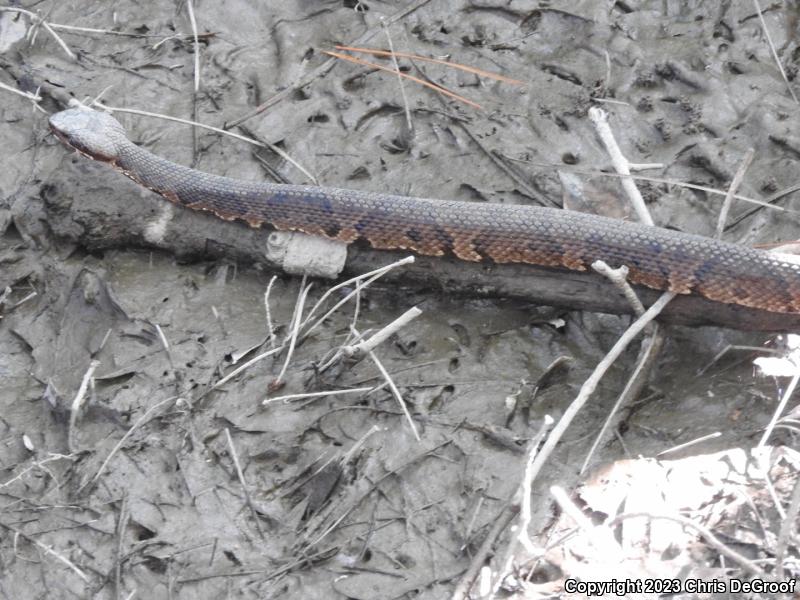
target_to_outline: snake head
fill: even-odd
[[[100,161],[114,163],[119,157],[119,152],[127,138],[123,126],[113,117],[108,113],[82,108],[73,108],[53,114],[49,119],[49,125],[51,130],[63,143],[89,158]]]

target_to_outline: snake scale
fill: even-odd
[[[368,242],[373,248],[391,250],[402,249],[429,256],[453,255],[463,261],[529,264],[585,272],[595,260],[603,260],[613,267],[627,264],[631,283],[682,294],[696,294],[717,302],[735,304],[777,313],[800,313],[800,266],[765,251],[685,233],[566,210],[515,205],[425,199],[332,188],[243,181],[197,171],[161,158],[131,142],[121,124],[107,113],[83,109],[69,109],[50,116],[50,128],[61,141],[89,158],[112,165],[131,179],[175,203],[196,210],[209,211],[221,219],[242,221],[253,227],[270,226],[280,230],[293,230],[350,243],[360,240]]]

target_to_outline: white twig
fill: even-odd
[[[689,441],[672,447],[659,452],[656,456],[659,457],[672,453],[677,452],[697,444],[713,439],[719,438],[722,434],[718,431]]]
[[[629,344],[662,310],[676,294],[672,292],[665,292],[659,298],[641,317],[637,318],[617,341],[612,348],[597,366],[581,387],[578,395],[564,413],[543,445],[531,469],[532,473],[531,478],[535,479],[573,419],[589,398],[605,373],[618,358]]]
[[[249,509],[260,537],[263,539],[264,535],[260,525],[260,519],[251,498],[248,487],[245,480],[243,472],[234,443],[230,434],[229,428],[225,427],[225,433],[229,448],[230,453],[235,467],[238,478],[244,494],[246,503]]]
[[[274,275],[270,280],[264,295],[264,303],[267,327],[267,332],[271,347],[275,348],[275,340],[274,329],[271,316],[270,303],[270,293],[274,283],[277,279],[277,275]]]
[[[777,422],[784,410],[789,400],[793,394],[800,378],[800,367],[798,367],[782,397],[777,408],[776,408],[770,421],[762,437],[757,445],[757,449],[765,446]]]
[[[420,309],[416,307],[412,307],[402,315],[376,333],[368,339],[353,345],[344,346],[341,351],[350,358],[359,359],[373,350],[387,339],[422,313]]]
[[[782,77],[785,82],[792,97],[796,103],[800,104],[794,91],[790,84],[778,55],[765,21],[762,10],[758,1],[759,0],[753,0],[754,5],[759,17],[763,30],[774,59]]]
[[[410,134],[413,135],[414,129],[407,97],[402,76],[394,49],[392,40],[389,29],[382,17],[381,20],[381,25],[386,36],[393,66],[397,75],[401,96],[403,101],[408,129]]]
[[[617,289],[621,292],[632,307],[637,316],[641,316],[646,310],[627,279],[629,271],[628,266],[624,265],[616,269],[612,269],[608,264],[601,260],[592,263],[592,268],[597,272],[603,275],[611,281]]]
[[[377,389],[376,385],[375,386],[363,387],[350,389],[325,391],[321,392],[305,393],[291,394],[272,398],[268,398],[262,401],[262,405],[266,406],[273,403],[281,401],[287,403],[293,400],[311,398],[324,397],[343,394],[361,393],[368,392]]]
[[[193,39],[194,69],[194,90],[195,94],[199,91],[200,85],[200,49],[197,25],[193,5],[193,0],[187,0],[186,4],[192,31]]]
[[[19,95],[37,103],[42,100],[42,97],[37,94],[39,93],[34,94],[20,90],[16,88],[12,87],[0,82],[0,88],[9,92]]]
[[[254,364],[282,350],[284,346],[279,346],[256,356],[240,366],[211,386],[213,390],[227,383],[231,379],[250,367]]]
[[[614,137],[607,120],[607,114],[601,108],[593,107],[589,109],[589,118],[594,124],[598,134],[606,149],[616,171],[622,176],[621,183],[629,199],[641,222],[649,226],[654,224],[641,194],[630,177],[630,170],[628,161],[622,153]]]
[[[377,357],[374,352],[370,351],[368,354],[381,373],[399,404],[408,422],[417,441],[421,441],[416,426],[403,398],[391,377]],[[353,332],[358,335],[357,331]]]
[[[96,360],[92,360],[82,379],[81,383],[75,397],[71,403],[68,439],[68,445],[70,452],[74,452],[74,432],[76,428],[78,419],[81,413],[87,391],[92,379],[94,372],[101,363]]]
[[[554,419],[548,414],[544,416],[541,427],[534,438],[529,443],[527,460],[523,480],[520,486],[520,524],[517,539],[533,557],[538,553],[531,540],[528,531],[532,518],[532,490],[534,475],[533,466],[541,443],[554,423]]]
[[[366,273],[357,276],[340,283],[328,289],[319,299],[309,312],[301,326],[304,331],[303,336],[304,338],[308,336],[312,330],[318,326],[334,312],[351,298],[359,293],[364,288],[391,270],[398,267],[408,264],[412,264],[415,260],[414,256],[408,256],[393,263]],[[314,323],[307,327],[306,326],[314,314],[335,291],[351,285],[356,282],[363,282],[363,283],[340,300],[336,304]]]
[[[278,376],[273,382],[279,384],[283,382],[283,378],[293,355],[293,353],[298,337],[299,330],[302,319],[303,309],[306,298],[313,284],[305,285],[306,278],[304,275],[301,285],[301,289],[296,306],[292,322],[292,327],[288,338],[289,346],[284,364]]]
[[[86,483],[81,486],[80,490],[96,481],[101,475],[112,458],[131,436],[133,432],[150,420],[152,414],[165,404],[176,401],[177,397],[170,397],[148,408],[145,412],[128,430],[110,452],[98,469],[94,476]]]
[[[753,159],[755,151],[754,148],[750,148],[746,151],[738,170],[733,179],[726,195],[719,213],[715,235],[715,239],[721,239],[723,234],[729,210],[736,192],[740,186],[745,174]]]

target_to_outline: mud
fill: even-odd
[[[545,415],[559,416],[631,319],[375,284],[335,313],[293,349],[281,381],[287,351],[265,358],[217,388],[211,387],[237,367],[287,339],[302,280],[279,275],[269,294],[271,341],[264,296],[272,274],[231,258],[200,262],[125,244],[125,232],[108,232],[120,240],[119,249],[95,250],[74,243],[81,232],[53,231],[47,215],[81,201],[82,195],[107,197],[106,210],[163,212],[163,201],[98,165],[69,153],[46,130],[46,115],[18,96],[3,92],[0,158],[0,290],[7,288],[0,325],[0,589],[7,598],[415,598],[448,598],[521,481],[527,440],[536,434]],[[502,2],[429,0],[387,26],[395,50],[446,59],[524,81],[515,86],[429,63],[399,59],[402,71],[432,80],[482,106],[476,109],[404,80],[411,129],[396,76],[343,61],[236,129],[279,146],[325,185],[482,202],[544,203],[618,216],[628,209],[586,111],[595,104],[606,110],[619,144],[631,162],[663,164],[646,175],[725,191],[749,148],[755,152],[739,194],[763,200],[778,195],[781,211],[759,210],[727,230],[726,239],[750,245],[797,238],[799,202],[794,187],[800,146],[797,105],[778,70],[752,2]],[[30,21],[12,12],[0,12],[0,81],[41,96],[44,111],[60,110],[67,95],[187,118],[222,127],[314,72],[337,43],[383,48],[389,44],[380,22],[402,8],[394,2],[235,2],[194,5],[200,37],[200,92],[193,94],[193,46],[186,4],[73,1],[31,6],[52,23],[136,33],[132,36],[57,30],[78,60],[74,60],[40,27],[32,44],[23,37]],[[778,347],[775,336],[712,328],[672,328],[649,383],[590,462],[596,468],[623,457],[648,456],[716,431],[722,434],[683,451],[675,457],[756,445],[786,382],[757,376],[752,347]],[[307,179],[274,153],[252,149],[230,138],[173,123],[119,113],[133,140],[177,162],[236,178],[269,179],[264,164],[294,184]],[[615,365],[569,432],[534,489],[531,536],[545,531],[554,513],[548,485],[574,486],[588,449],[637,361],[634,347]],[[711,236],[723,196],[694,189],[641,180],[638,184],[658,224]],[[352,333],[378,330],[416,304],[424,313],[374,352],[412,413],[419,441],[373,359],[322,367]],[[762,14],[792,88],[797,70],[797,7],[773,3]],[[367,391],[261,404],[270,397],[361,387]],[[581,180],[583,207],[564,194],[564,175]],[[307,311],[331,284],[315,280],[304,305]],[[752,210],[752,205],[736,200],[729,223]],[[715,359],[730,343],[748,346]],[[566,366],[542,377],[561,356]],[[772,443],[792,441],[779,431]]]

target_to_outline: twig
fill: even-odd
[[[275,348],[275,335],[271,315],[269,297],[273,286],[277,278],[277,275],[273,275],[268,285],[264,295],[264,303],[267,327],[267,333],[269,341],[271,347]]]
[[[665,292],[659,298],[641,317],[637,318],[617,341],[582,386],[577,397],[572,402],[556,425],[548,438],[544,443],[531,468],[533,481],[536,478],[571,422],[592,394],[600,380],[606,372],[622,353],[628,345],[662,310],[676,294],[672,292]]]
[[[303,334],[303,340],[318,326],[323,322],[341,306],[354,296],[356,296],[359,291],[391,270],[415,262],[415,256],[408,256],[395,262],[352,278],[331,287],[321,296],[309,312],[301,326],[304,331]],[[329,310],[321,317],[310,326],[306,327],[313,315],[335,291],[349,286],[354,283],[363,281],[363,283],[340,300]]]
[[[368,351],[369,356],[378,368],[388,385],[394,396],[401,408],[406,418],[417,441],[421,441],[418,431],[411,415],[403,398],[391,377],[373,351]],[[354,330],[352,331],[358,336],[358,331]]]
[[[290,156],[275,145],[261,142],[248,137],[227,130],[204,124],[199,122],[147,111],[120,107],[113,107],[95,100],[92,105],[111,112],[119,112],[133,114],[161,119],[201,128],[234,138],[247,143],[270,150],[291,164],[313,183],[317,184],[316,178],[307,170]]]
[[[783,412],[789,400],[793,394],[800,378],[800,366],[797,366],[797,369],[790,382],[773,414],[772,418],[766,428],[762,437],[757,445],[757,449],[765,446],[780,416]]]
[[[348,389],[324,391],[320,392],[293,394],[270,398],[268,398],[262,401],[262,405],[265,406],[280,401],[286,403],[293,400],[311,398],[325,397],[334,395],[369,392],[378,388],[375,386]]]
[[[684,443],[661,451],[655,456],[665,456],[674,452],[679,452],[698,444],[716,439],[722,435],[722,431],[716,431],[713,433],[709,433],[708,435],[704,435]]]
[[[733,179],[726,195],[719,213],[715,235],[715,239],[721,239],[724,231],[730,207],[735,193],[740,186],[745,174],[751,163],[754,157],[755,148],[749,148],[746,152],[738,169]]]
[[[128,430],[114,447],[100,466],[94,476],[80,487],[78,491],[79,492],[96,481],[104,471],[111,459],[119,450],[131,436],[135,430],[142,426],[149,421],[152,414],[165,404],[176,401],[177,397],[170,397],[150,407]]]
[[[0,89],[2,89],[21,96],[30,100],[36,103],[41,102],[42,98],[38,93],[38,89],[36,94],[31,94],[33,93],[23,91],[0,82]]]
[[[257,530],[262,540],[264,539],[264,535],[260,525],[260,520],[257,512],[251,498],[248,487],[246,483],[237,452],[228,428],[226,426],[225,433],[231,455],[244,496]]]
[[[83,377],[78,390],[70,408],[70,416],[68,436],[68,447],[71,453],[75,453],[74,444],[74,433],[77,426],[77,421],[81,413],[88,388],[91,382],[94,372],[101,363],[96,360],[92,360],[88,368]]]
[[[162,329],[159,324],[155,324],[155,328],[157,332],[165,354],[168,360],[169,365],[174,377],[178,379],[179,374],[175,368],[173,360],[169,343]]]
[[[597,272],[603,275],[611,281],[628,301],[637,316],[641,316],[645,311],[644,306],[634,290],[627,280],[629,270],[627,266],[623,265],[613,270],[608,264],[601,260],[593,262],[591,266]]]
[[[43,543],[19,530],[1,521],[0,522],[0,526],[11,532],[16,536],[22,537],[35,545],[46,553],[52,556],[67,566],[81,578],[84,582],[89,583],[89,577],[76,565],[68,559],[53,550],[51,546],[46,545]]]
[[[667,178],[661,178],[632,174],[624,177],[618,173],[612,173],[591,169],[584,169],[569,167],[570,172],[600,177],[623,178],[623,177],[638,181],[643,181],[700,191],[717,196],[727,196],[727,191]],[[800,190],[800,184],[777,192],[764,200],[760,200],[739,194],[734,194],[733,198],[746,203],[755,205],[759,208],[753,209],[767,208],[781,212],[786,212],[792,214],[800,214],[800,212],[771,204],[786,195]],[[504,159],[529,165],[562,170],[568,170],[564,165],[518,158],[504,154],[500,154]],[[752,210],[745,215],[737,218],[725,228],[729,229],[743,218],[752,215]]]
[[[622,153],[613,135],[607,119],[607,114],[601,108],[593,107],[589,109],[589,118],[594,123],[596,130],[610,157],[615,170],[622,176],[621,183],[629,199],[641,222],[650,226],[655,225],[646,207],[643,197],[629,176],[631,174],[628,161]]]
[[[193,5],[193,0],[187,0],[186,5],[191,27],[193,38],[193,56],[194,60],[193,79],[192,110],[192,119],[196,122],[198,117],[197,106],[198,96],[201,76],[200,71],[200,50],[197,26]],[[198,136],[197,129],[193,127],[192,132],[193,154],[193,161],[197,162],[198,146]]]
[[[753,0],[754,5],[759,17],[762,27],[764,33],[774,59],[782,77],[795,103],[800,103],[793,89],[790,84],[778,55],[767,26],[758,0]]]
[[[389,54],[391,58],[394,68],[398,76],[398,83],[404,107],[407,125],[411,136],[414,136],[414,129],[407,97],[403,81],[403,77],[400,76],[401,72],[394,49],[392,40],[389,28],[382,19],[380,21],[386,36],[390,52]]]
[[[186,4],[192,32],[193,40],[194,68],[194,90],[195,94],[199,92],[201,79],[200,64],[200,52],[198,30],[193,5],[193,0],[187,0]]]
[[[720,431],[715,432],[675,446],[664,450],[656,454],[657,458],[668,454],[680,451],[684,449],[703,442],[718,438],[722,435]]]
[[[642,348],[635,368],[628,380],[625,387],[607,416],[581,467],[580,473],[583,474],[586,470],[593,455],[609,429],[613,419],[621,407],[626,405],[641,392],[647,375],[654,364],[663,346],[664,338],[656,323],[652,332]]]
[[[412,307],[402,315],[376,333],[368,339],[353,345],[344,346],[342,349],[343,354],[353,359],[358,360],[373,350],[387,339],[422,313],[420,309],[416,307]]]
[[[284,364],[278,376],[269,387],[275,389],[283,384],[283,378],[293,355],[293,352],[297,341],[302,319],[303,309],[307,295],[313,284],[305,285],[306,277],[304,276],[301,283],[301,288],[296,305],[288,340],[289,346]]]
[[[215,389],[223,385],[236,376],[254,364],[282,350],[284,346],[279,346],[256,356],[240,366],[211,386],[211,389]]]

